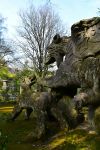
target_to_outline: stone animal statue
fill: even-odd
[[[45,64],[48,65],[55,62],[56,61],[58,69],[61,63],[62,61],[63,63],[63,57],[65,56],[66,52],[66,47],[68,40],[69,42],[70,37],[65,36],[61,37],[59,36],[61,35],[57,34],[53,37],[53,40],[51,44],[47,47],[48,57],[47,55],[47,60]]]
[[[42,138],[41,137],[44,133],[45,135],[46,118],[48,117],[50,120],[50,117],[54,117],[59,123],[60,127],[63,128],[67,127],[70,129],[75,128],[79,123],[79,119],[81,123],[84,119],[83,116],[75,116],[75,113],[73,113],[73,109],[74,109],[71,103],[70,104],[71,100],[68,104],[65,100],[66,99],[61,97],[63,96],[53,90],[50,92],[42,92],[32,93],[31,89],[29,87],[30,83],[29,81],[29,84],[23,83],[22,86],[22,92],[20,96],[19,95],[19,100],[15,106],[12,113],[12,118],[10,119],[14,121],[18,116],[19,116],[23,109],[27,110],[26,111],[27,119],[29,119],[31,113],[33,112],[33,115],[35,118],[36,129],[34,130],[33,131],[33,137],[36,139]],[[67,99],[69,99],[68,96]]]
[[[17,97],[17,102],[15,106],[14,107],[11,120],[15,120],[19,115],[22,111],[24,108],[26,110],[25,114],[26,118],[26,120],[28,120],[30,115],[32,111],[32,109],[33,108],[29,107],[29,101],[26,100],[30,97],[30,96],[32,92],[31,93],[31,89],[32,85],[36,83],[36,76],[34,75],[31,77],[25,77],[21,83],[20,90],[20,94],[18,98]],[[24,102],[22,106],[22,103],[21,104],[21,108],[20,106],[20,102],[23,102]],[[27,107],[23,106],[25,104]]]
[[[26,110],[25,115],[25,119],[28,120],[29,120],[30,114],[31,114],[33,110],[31,106],[33,102],[33,100],[39,97],[40,95],[40,91],[38,87],[36,87],[40,85],[39,84],[35,75],[29,77],[25,77],[25,79],[21,82],[20,89],[20,95],[18,96],[16,105],[14,107],[12,114],[11,120],[13,121],[20,115],[24,108]],[[35,88],[38,90],[34,90],[33,92],[32,87],[35,83]],[[43,93],[47,93],[45,92],[41,92],[42,94],[41,93],[42,97],[46,97],[42,95]]]
[[[65,89],[65,93],[66,95],[69,94],[69,91],[74,91],[74,95],[78,96],[77,95],[77,90],[79,87],[81,90],[81,92],[85,90],[87,90],[86,95],[88,95],[87,97],[89,97],[91,102],[91,106],[95,105],[94,104],[94,103],[99,104],[100,82],[99,83],[100,77],[100,17],[94,17],[94,18],[82,20],[75,24],[71,26],[71,38],[67,44],[66,47],[66,53],[65,60],[59,67],[55,75],[47,80],[47,83],[49,87],[57,89]],[[94,110],[92,108],[91,115]],[[88,101],[86,97],[86,103]],[[63,48],[65,49],[65,45]],[[78,95],[80,97],[81,94]],[[89,103],[88,107],[90,105]],[[58,46],[59,48],[59,43]],[[76,94],[75,92],[76,89]],[[90,93],[91,93],[93,94],[89,94]]]

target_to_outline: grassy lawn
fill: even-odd
[[[29,121],[25,121],[24,118],[24,113],[21,114],[19,118],[15,121],[13,122],[7,121],[7,119],[9,116],[12,110],[13,106],[1,106],[0,109],[0,130],[2,134],[2,137],[0,143],[1,144],[0,147],[2,147],[0,150],[39,150],[100,150],[100,135],[95,134],[97,133],[90,134],[88,131],[78,128],[72,131],[66,132],[68,131],[60,131],[56,130],[56,128],[54,124],[49,125],[49,129],[46,137],[39,141],[33,141],[31,136],[30,135],[34,129],[34,121],[31,115],[31,119]],[[6,142],[6,144],[5,149],[3,147],[3,143]],[[56,134],[51,134],[52,130],[53,132],[57,131],[56,132]]]

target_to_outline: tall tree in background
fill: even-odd
[[[4,32],[6,28],[4,27],[4,23],[5,19],[0,15],[0,68],[6,65],[8,61],[9,63],[9,60],[4,58],[8,58],[6,57],[13,54],[13,50],[12,52],[10,45],[6,42],[8,41],[5,41],[4,34]]]
[[[32,4],[26,11],[23,11],[20,13],[21,25],[18,30],[18,32],[21,38],[20,41],[21,41],[19,45],[26,58],[28,58],[29,62],[30,62],[32,67],[42,75],[44,74],[42,73],[46,73],[47,69],[44,62],[46,61],[47,52],[46,48],[47,48],[51,41],[51,40],[56,33],[64,33],[64,29],[60,19],[58,15],[53,10],[50,5],[46,5],[42,6],[37,9],[36,10]]]

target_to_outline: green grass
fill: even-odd
[[[37,141],[33,141],[31,134],[34,129],[34,125],[35,119],[34,121],[31,115],[31,119],[29,121],[25,121],[24,118],[24,113],[22,113],[20,117],[15,121],[14,122],[6,121],[10,114],[12,110],[12,106],[7,107],[2,106],[1,108],[0,106],[0,130],[4,139],[2,140],[5,140],[5,137],[7,137],[6,142],[6,150],[47,150],[99,150],[100,148],[100,135],[95,134],[97,133],[92,134],[88,134],[90,133],[86,130],[85,130],[78,128],[72,131],[69,131],[69,132],[65,130],[66,131],[57,130],[60,128],[56,128],[56,124],[54,123],[52,123],[48,124],[48,128],[49,128],[46,136],[41,140]],[[5,149],[0,149],[0,150],[4,150]],[[0,141],[3,142],[5,142],[4,141]]]

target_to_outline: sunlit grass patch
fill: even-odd
[[[7,112],[11,112],[13,110],[11,109],[3,109],[1,110],[0,111],[1,112],[5,112],[3,113]]]
[[[5,113],[10,112],[13,110],[13,107],[11,106],[7,107],[2,107],[0,108],[0,112],[7,112]]]
[[[1,107],[0,110],[5,109],[12,109],[13,107],[14,106],[10,106],[8,107]]]
[[[70,131],[72,132],[68,132],[61,134],[63,135],[59,137],[59,136],[51,142],[49,146],[50,150],[75,150],[80,143],[81,141],[82,143],[85,137],[83,135],[82,136],[80,132],[80,134],[74,133],[76,131]]]
[[[99,150],[100,148],[100,136],[96,134],[93,135],[89,134],[89,132],[85,130],[81,129],[75,129],[75,130],[67,132],[62,134],[62,136],[58,136],[60,135],[56,136],[56,138],[54,140],[49,143],[49,149],[52,150]]]
[[[51,150],[59,146],[65,142],[66,140],[66,138],[64,137],[60,138],[59,140],[59,138],[54,140],[54,142],[53,140],[51,144],[49,144],[49,149],[51,149]]]

